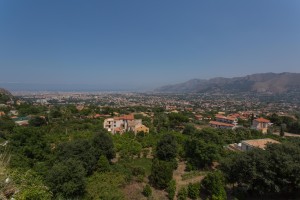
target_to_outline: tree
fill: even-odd
[[[8,101],[11,100],[11,97],[8,95],[1,93],[0,94],[0,104],[4,104]]]
[[[48,159],[50,152],[50,145],[46,138],[45,132],[42,128],[32,127],[16,127],[14,130],[14,134],[10,135],[9,141],[10,139],[9,145],[12,149],[13,153],[10,165],[14,167],[31,168],[39,162],[45,161]]]
[[[187,124],[184,129],[182,133],[182,134],[187,135],[194,135],[197,131],[197,129],[191,124]]]
[[[285,132],[284,132],[286,128],[286,124],[281,124],[280,129],[280,135],[282,138],[285,134]]]
[[[227,181],[233,185],[237,186],[237,189],[242,190],[247,194],[254,194],[258,196],[264,197],[264,195],[296,195],[300,188],[300,165],[298,164],[300,161],[300,143],[293,139],[292,142],[288,142],[281,144],[268,144],[265,150],[261,150],[257,149],[244,153],[233,154],[225,160],[221,162],[220,168],[224,173]]]
[[[67,198],[77,198],[83,195],[85,187],[85,170],[81,162],[78,161],[73,159],[69,159],[65,161],[64,161],[54,164],[52,168],[49,171],[47,176],[47,180],[48,184],[50,187],[56,198],[62,197]]]
[[[19,112],[20,116],[33,115],[37,115],[42,113],[46,111],[47,109],[47,107],[43,106],[33,106],[35,105],[24,103],[26,104],[22,104],[18,106],[17,105],[17,109]]]
[[[113,141],[111,135],[110,135],[106,132],[105,131],[101,131],[95,135],[93,139],[93,143],[92,143],[98,156],[103,155],[105,155],[109,161],[115,157],[115,153]]]
[[[171,113],[167,116],[169,117],[170,125],[171,128],[177,128],[179,126],[183,125],[185,123],[189,122],[189,118],[186,116],[180,113]]]
[[[36,116],[38,117],[33,117],[33,118],[29,120],[29,125],[32,126],[39,127],[47,124],[46,119],[42,117]]]
[[[119,143],[118,144],[118,149],[117,149],[120,154],[121,158],[132,158],[135,156],[139,156],[142,150],[142,145],[137,141],[132,138],[128,137],[127,138],[128,134],[124,134],[118,138],[118,142],[121,142]]]
[[[168,184],[168,186],[166,190],[168,192],[168,196],[169,200],[173,200],[175,196],[176,190],[176,182],[173,178]]]
[[[155,128],[156,126],[157,132],[159,132],[164,129],[168,129],[170,125],[168,116],[166,114],[162,113],[155,113],[154,119],[153,120],[153,124]]]
[[[97,171],[102,172],[106,172],[110,171],[110,166],[109,162],[105,156],[103,155],[101,155],[98,161],[97,166]]]
[[[173,135],[169,134],[165,134],[158,143],[157,146],[156,153],[157,157],[161,160],[170,161],[176,158],[177,152],[177,143],[176,139]]]
[[[86,170],[87,174],[91,174],[97,167],[97,163],[99,159],[99,157],[96,151],[96,150],[91,144],[89,140],[80,139],[64,143],[58,146],[56,150],[57,160],[62,161],[66,160],[70,158],[74,159],[81,163],[85,170]]]
[[[53,109],[50,111],[50,116],[53,118],[58,118],[62,117],[63,114],[62,113],[58,107]]]
[[[165,189],[168,185],[168,183],[172,180],[173,172],[173,168],[172,163],[169,162],[156,159],[154,159],[152,164],[151,173],[149,179],[152,185],[156,187],[161,189]]]
[[[189,164],[193,167],[197,169],[202,168],[208,166],[208,167],[212,165],[213,161],[217,160],[219,157],[219,147],[214,144],[207,143],[202,140],[195,139],[191,139],[186,142],[185,147],[186,157]]]
[[[227,199],[227,197],[225,189],[225,180],[223,175],[222,172],[218,171],[217,171],[207,174],[207,175],[203,180],[201,184],[201,186],[205,193],[208,194],[209,198],[212,199],[219,200],[223,200]]]
[[[13,130],[15,126],[15,123],[12,119],[7,116],[4,116],[0,117],[0,131],[9,132],[10,134]]]

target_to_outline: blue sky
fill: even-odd
[[[162,85],[181,82],[194,78],[231,77],[264,72],[300,72],[300,0],[253,0],[249,1],[233,0],[217,0],[213,1],[201,0],[178,1],[174,0],[125,0],[94,1],[62,0],[41,1],[25,0],[0,0],[0,85],[9,82],[32,85],[40,84],[45,86],[54,85],[68,85],[68,87],[98,87],[102,89],[151,89]]]

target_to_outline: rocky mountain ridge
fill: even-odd
[[[213,92],[255,92],[262,93],[260,92],[277,93],[282,93],[295,90],[300,91],[300,73],[291,73],[286,72],[282,73],[264,73],[248,75],[243,77],[226,78],[220,77],[210,79],[206,80],[202,79],[193,79],[186,82],[173,85],[169,85],[158,88],[154,91],[158,92],[181,93],[190,93]]]

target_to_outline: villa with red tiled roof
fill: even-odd
[[[211,127],[220,128],[228,129],[232,129],[236,127],[237,125],[237,118],[233,117],[227,117],[223,115],[217,114],[215,117],[216,120],[214,121],[210,121],[209,123]]]
[[[269,126],[271,125],[270,120],[260,117],[261,118],[258,118],[253,120],[251,128],[262,132],[263,133],[267,133]]]
[[[143,131],[148,133],[149,132],[149,128],[148,128],[142,124],[142,120],[140,119],[135,119],[133,114],[129,114],[131,115],[123,115],[118,117],[110,118],[105,119],[103,124],[105,129],[106,129],[113,134],[117,133],[121,134],[125,132],[133,131],[135,133]]]

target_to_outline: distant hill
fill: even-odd
[[[14,98],[12,94],[8,91],[2,88],[0,88],[0,104],[4,104],[8,101],[12,100]]]
[[[225,78],[219,77],[206,80],[200,79],[193,79],[186,82],[173,85],[169,85],[158,88],[154,91],[158,92],[181,93],[190,93],[213,92],[229,92],[227,93],[236,92],[249,92],[247,91],[256,92],[281,93],[295,90],[300,91],[300,73],[289,73],[286,72],[282,73],[265,73],[249,75],[242,77],[229,78]]]
[[[0,95],[5,95],[10,97],[11,98],[14,96],[7,90],[3,88],[0,88]]]

